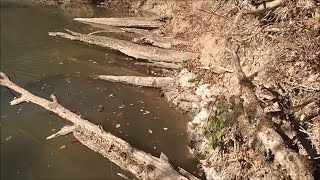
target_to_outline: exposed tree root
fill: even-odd
[[[97,24],[107,26],[123,27],[142,28],[158,28],[165,24],[160,20],[164,19],[160,17],[126,17],[124,18],[74,18],[74,20],[82,23],[93,24]]]
[[[49,36],[60,36],[67,39],[85,42],[91,44],[109,48],[117,50],[129,56],[139,59],[144,59],[152,61],[169,62],[173,62],[177,63],[192,59],[196,59],[199,55],[197,53],[185,52],[163,49],[155,47],[151,47],[139,45],[131,42],[126,41],[108,37],[99,36],[91,35],[87,35],[70,31],[70,30],[67,31],[71,34],[60,32],[49,32]]]
[[[1,74],[0,84],[20,94],[20,97],[11,101],[11,105],[15,105],[24,102],[31,102],[40,106],[48,110],[73,123],[73,125],[64,127],[57,133],[47,138],[48,139],[61,135],[64,135],[72,132],[75,137],[83,144],[102,155],[123,169],[130,172],[139,179],[165,179],[169,180],[174,179],[186,180],[187,178],[173,169],[168,161],[167,157],[163,154],[158,158],[134,148],[129,144],[121,139],[116,137],[111,134],[106,132],[98,126],[82,118],[78,115],[65,108],[59,104],[55,96],[51,95],[52,101],[47,100],[43,98],[34,95],[10,81],[8,77],[1,71]],[[193,180],[193,178],[198,179],[191,175]]]

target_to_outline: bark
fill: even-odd
[[[10,81],[8,77],[3,73],[1,72],[0,84],[22,95],[11,102],[11,105],[15,105],[24,102],[30,102],[38,105],[48,110],[73,123],[73,125],[62,128],[58,133],[48,137],[48,139],[55,137],[58,135],[62,135],[73,132],[73,134],[80,142],[94,151],[102,155],[123,169],[130,172],[139,179],[164,179],[168,180],[175,179],[186,180],[187,178],[175,171],[167,160],[163,160],[146,153],[140,150],[134,148],[129,144],[121,139],[116,137],[111,134],[106,132],[98,126],[82,118],[78,115],[65,108],[59,104],[55,96],[51,95],[52,101],[47,100],[43,98],[34,95]]]
[[[182,66],[178,64],[169,63],[161,62],[156,62],[146,63],[142,62],[138,62],[134,64],[138,65],[142,65],[156,67],[170,69],[182,69]]]
[[[312,173],[312,171],[306,158],[290,149],[285,145],[283,140],[281,136],[274,130],[272,120],[270,120],[264,112],[264,109],[262,104],[255,94],[253,88],[254,90],[254,84],[250,81],[241,68],[240,61],[238,54],[239,45],[235,51],[228,50],[234,55],[233,61],[240,84],[242,90],[242,94],[244,98],[245,104],[249,105],[252,107],[254,106],[256,112],[256,116],[258,120],[258,137],[264,145],[266,149],[270,149],[275,156],[275,161],[276,161],[285,168],[293,180],[310,180],[314,179]]]
[[[153,87],[160,88],[169,86],[175,84],[175,79],[171,77],[148,77],[130,76],[112,76],[102,75],[98,75],[94,77],[97,79],[105,80],[113,82],[119,82],[127,84],[132,84],[132,85],[148,87]]]
[[[84,42],[117,50],[129,56],[133,57],[137,59],[145,59],[150,61],[171,62],[176,63],[198,58],[199,55],[196,53],[186,52],[171,50],[163,49],[155,47],[144,46],[140,45],[130,42],[113,38],[93,35],[87,35],[70,31],[67,31],[72,34],[57,32],[49,32],[49,36],[60,36],[67,39]]]
[[[126,17],[124,18],[74,18],[74,20],[82,23],[91,24],[96,24],[106,26],[124,27],[137,28],[147,28],[152,29],[161,27],[164,23],[164,22],[160,20],[163,18],[159,17]]]

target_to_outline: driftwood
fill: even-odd
[[[148,63],[142,62],[138,62],[134,64],[138,65],[142,65],[156,67],[170,69],[182,69],[182,65],[178,64],[169,63],[161,62],[152,62]]]
[[[233,61],[235,68],[241,87],[244,100],[247,105],[254,106],[257,118],[258,118],[258,137],[262,142],[266,148],[271,150],[274,155],[274,159],[281,165],[285,168],[293,180],[310,180],[314,179],[312,175],[312,171],[307,161],[306,157],[299,154],[288,148],[285,144],[282,138],[274,129],[272,120],[269,119],[265,113],[263,106],[253,91],[254,87],[253,83],[250,81],[241,68],[240,61],[238,54],[239,45],[235,51],[227,50],[234,55]]]
[[[154,33],[148,30],[132,28],[120,28],[108,26],[98,26],[94,25],[92,26],[100,28],[104,30],[100,30],[96,31],[87,34],[90,35],[101,33],[107,33],[105,32],[112,33],[127,33],[134,34],[134,38],[135,37],[132,41],[138,43],[150,45],[162,48],[169,49],[173,47],[171,46],[181,45],[185,45],[189,43],[186,41],[176,39],[168,37],[164,37],[160,35]]]
[[[176,63],[186,61],[191,59],[195,59],[199,56],[197,53],[185,52],[170,50],[154,47],[143,46],[130,42],[113,38],[93,35],[87,35],[70,31],[70,30],[67,31],[71,34],[60,32],[49,32],[49,36],[60,36],[67,39],[85,42],[91,44],[109,48],[117,50],[129,56],[139,59],[144,59],[152,61],[169,62],[174,62]]]
[[[47,100],[43,98],[34,95],[10,81],[8,77],[3,73],[1,72],[0,84],[22,95],[9,103],[12,105],[16,105],[23,102],[30,102],[38,105],[48,110],[73,123],[73,125],[64,127],[57,133],[47,138],[47,139],[71,133],[83,144],[107,158],[111,161],[116,164],[124,170],[131,172],[135,176],[140,179],[162,179],[171,180],[173,179],[186,180],[187,178],[174,170],[168,161],[167,157],[163,154],[158,158],[134,148],[129,144],[121,139],[116,137],[111,134],[106,132],[101,128],[78,115],[65,108],[58,103],[57,98],[53,95],[51,95],[52,101]]]
[[[91,24],[97,24],[107,26],[123,27],[138,28],[149,28],[153,29],[154,28],[158,28],[165,24],[164,23],[162,20],[164,18],[158,17],[127,17],[123,18],[74,18],[74,20],[82,23]]]
[[[149,77],[131,76],[114,76],[102,75],[98,75],[94,77],[97,79],[105,80],[113,82],[117,82],[134,85],[139,86],[149,87],[153,87],[160,88],[169,86],[175,84],[175,78],[169,77]]]

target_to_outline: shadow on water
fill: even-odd
[[[196,172],[197,161],[191,157],[186,147],[188,140],[185,131],[189,117],[169,107],[166,101],[160,97],[155,89],[140,88],[102,81],[93,80],[90,76],[94,74],[135,75],[146,75],[146,69],[134,65],[126,56],[114,51],[56,38],[49,37],[46,32],[68,28],[82,32],[87,31],[89,27],[71,21],[70,17],[66,17],[61,9],[42,7],[18,6],[1,4],[1,70],[7,73],[14,82],[40,97],[49,98],[50,94],[55,94],[62,105],[79,114],[96,124],[102,125],[105,130],[127,141],[135,147],[157,156],[163,151],[174,165],[182,167],[192,172]],[[9,103],[13,97],[7,89],[1,88],[1,179],[121,179],[116,173],[127,174],[98,154],[78,143],[72,135],[58,138],[48,141],[44,139],[68,123],[56,115],[36,105],[27,103],[12,107]]]

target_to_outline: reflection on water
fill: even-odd
[[[25,88],[36,95],[46,98],[52,93],[56,95],[61,104],[97,124],[102,125],[105,130],[127,141],[134,146],[157,156],[163,151],[174,165],[178,165],[194,172],[196,163],[189,154],[186,146],[188,142],[185,132],[185,124],[189,118],[170,108],[167,103],[161,99],[156,91],[151,89],[139,88],[102,81],[93,80],[90,76],[94,74],[135,75],[145,75],[146,69],[136,66],[125,56],[117,52],[48,36],[47,31],[58,31],[67,28],[83,32],[87,31],[91,28],[75,23],[59,9],[53,8],[23,6],[11,3],[1,2],[1,70],[5,72],[10,76],[12,81]],[[96,153],[78,143],[72,135],[58,138],[48,141],[44,139],[62,127],[68,122],[34,104],[25,103],[14,107],[9,106],[9,102],[13,99],[12,92],[1,87],[1,179],[121,179],[116,173],[128,174]]]

